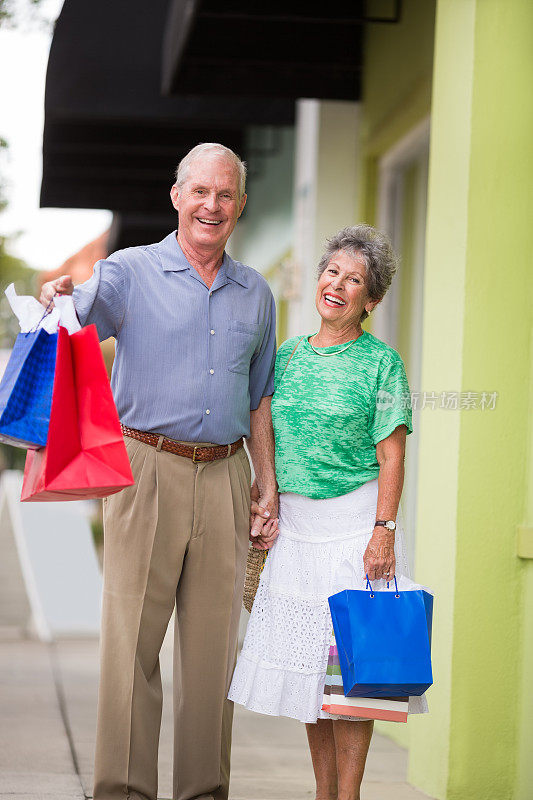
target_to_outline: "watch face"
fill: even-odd
[[[389,530],[394,531],[396,527],[396,526],[395,522],[391,521],[387,521],[385,524],[385,527]]]

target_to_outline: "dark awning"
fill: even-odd
[[[113,216],[107,243],[109,253],[128,247],[136,246],[159,241],[172,230],[177,227],[177,214],[170,215],[142,214],[133,214],[116,212]]]
[[[41,207],[102,208],[131,212],[159,212],[170,211],[169,191],[174,179],[173,170],[181,158],[197,143],[208,140],[221,142],[241,155],[244,150],[244,134],[241,130],[178,128],[171,125],[154,127],[151,122],[117,121],[103,125],[83,120],[73,121],[62,120],[46,124],[43,142],[43,176],[41,190]]]
[[[169,97],[161,95],[161,51],[169,0],[90,0],[66,0],[55,27],[47,71],[41,206],[104,208],[131,213],[169,213],[168,189],[173,179],[173,169],[187,151],[200,141],[219,141],[243,155],[245,127],[249,125],[288,125],[294,121],[294,102],[274,98],[269,101],[240,97],[227,98],[203,96]]]
[[[360,94],[363,25],[366,19],[364,0],[342,0],[329,4],[312,0],[262,0],[170,0],[163,55],[163,90],[168,94],[199,94],[254,95],[266,97],[342,99],[357,100]]]

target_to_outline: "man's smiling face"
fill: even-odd
[[[180,187],[173,185],[171,192],[172,203],[179,215],[179,235],[190,248],[195,250],[216,252],[224,247],[245,205],[247,195],[239,196],[239,176],[237,168],[229,161],[222,156],[216,155],[194,160],[190,166],[185,183]]]

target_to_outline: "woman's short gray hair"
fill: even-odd
[[[246,176],[246,163],[239,158],[232,150],[219,143],[200,143],[189,151],[180,162],[176,170],[175,177],[175,185],[181,188],[187,180],[192,162],[198,158],[211,155],[224,158],[234,165],[237,171],[239,187],[239,195],[241,199],[245,192]]]
[[[398,260],[388,236],[370,225],[362,224],[356,226],[346,227],[327,240],[326,248],[319,262],[317,272],[320,277],[336,252],[341,251],[354,258],[359,254],[363,256],[366,268],[366,283],[368,294],[372,300],[381,300],[389,288],[397,268]],[[364,311],[360,321],[365,320],[369,313]]]

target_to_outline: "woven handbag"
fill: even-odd
[[[245,577],[243,600],[243,606],[250,613],[252,608],[260,581],[260,577],[264,567],[269,550],[258,550],[250,546],[248,552]],[[292,357],[304,337],[301,337],[298,341],[291,353],[283,371],[282,378]]]
[[[262,571],[263,570],[268,552],[267,550],[258,550],[250,547],[248,551],[245,579],[243,598],[243,606],[250,613],[254,602]]]

